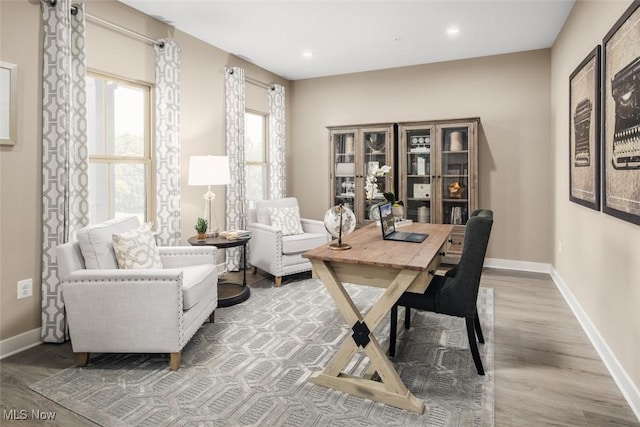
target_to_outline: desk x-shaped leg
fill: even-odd
[[[331,267],[319,260],[312,260],[315,273],[323,282],[353,332],[351,339],[347,339],[324,371],[312,375],[311,382],[362,397],[419,413],[424,413],[424,402],[413,395],[405,386],[373,334],[374,330],[399,298],[407,289],[420,272],[416,270],[401,270],[369,312],[363,317]],[[381,382],[346,374],[342,372],[359,348],[363,348],[365,353],[369,358],[373,369],[377,372]]]

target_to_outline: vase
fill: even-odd
[[[206,240],[207,236],[207,234],[205,233],[198,233],[197,235],[197,239],[200,240]]]
[[[398,206],[392,206],[392,213],[395,219],[396,218],[403,218],[404,216],[404,206],[400,205],[396,205]]]

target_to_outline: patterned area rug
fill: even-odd
[[[31,386],[34,391],[96,423],[107,426],[373,426],[492,426],[494,421],[493,350],[493,289],[481,288],[478,306],[486,342],[480,349],[486,375],[478,377],[468,346],[463,319],[412,310],[412,328],[399,334],[396,357],[392,360],[404,383],[426,406],[424,414],[417,414],[315,385],[307,381],[310,375],[326,366],[340,344],[348,335],[344,320],[320,281],[312,279],[286,283],[279,289],[268,283],[252,287],[251,298],[240,305],[217,309],[215,324],[205,323],[183,351],[181,369],[176,372],[169,371],[168,356],[132,354],[96,354],[85,368],[71,367]],[[363,286],[347,285],[347,290],[358,307],[366,310],[375,302],[381,290]],[[369,360],[360,351],[351,364],[352,374],[365,369]],[[375,335],[380,339],[388,336],[388,316]],[[404,315],[400,308],[399,326]]]

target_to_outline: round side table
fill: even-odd
[[[242,284],[225,281],[218,281],[218,307],[226,307],[238,304],[247,300],[250,295],[250,289],[246,284],[246,266],[243,270],[243,279]],[[243,259],[246,263],[246,246],[251,237],[231,240],[225,238],[215,237],[210,237],[204,240],[198,240],[197,235],[188,239],[188,243],[193,246],[214,246],[220,249],[242,246],[243,250]]]

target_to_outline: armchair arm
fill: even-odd
[[[254,266],[266,271],[277,276],[281,275],[282,263],[282,254],[283,246],[281,230],[272,226],[258,223],[252,223],[247,225],[247,230],[252,231],[252,237],[249,243],[249,263]]]
[[[305,232],[312,233],[323,234],[323,233],[327,235],[327,241],[331,240],[330,239],[330,235],[327,231],[324,225],[323,221],[308,219],[301,218],[302,227]]]
[[[164,269],[173,268],[178,268],[188,266],[203,264],[216,264],[216,256],[217,248],[213,246],[168,246],[158,248],[163,266]]]
[[[62,290],[74,352],[179,352],[184,344],[184,337],[182,327],[183,319],[182,272],[178,270],[154,269],[150,270],[83,270],[72,273],[68,279],[62,283]]]

